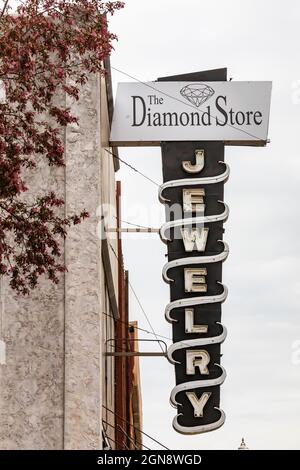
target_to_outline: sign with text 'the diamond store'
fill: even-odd
[[[165,82],[129,83],[120,83],[118,87],[111,136],[111,142],[116,145],[160,145],[160,141],[222,141],[228,145],[265,145],[267,138],[270,104],[271,88],[271,82],[197,81],[198,82],[169,81]]]

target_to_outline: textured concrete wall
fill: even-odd
[[[101,444],[101,413],[102,403],[100,398],[101,380],[101,345],[100,341],[101,309],[100,285],[101,242],[96,235],[99,218],[96,214],[101,198],[100,103],[100,80],[95,76],[84,89],[81,100],[72,107],[73,114],[80,116],[80,128],[70,126],[66,133],[66,210],[67,214],[79,211],[86,208],[91,216],[85,223],[70,230],[65,246],[66,262],[68,269],[65,278],[65,392],[65,449],[92,448],[100,448]]]
[[[86,208],[92,216],[85,222],[70,229],[64,245],[64,257],[68,270],[57,287],[44,280],[29,298],[21,298],[11,291],[7,285],[3,285],[3,336],[7,345],[7,365],[0,365],[0,449],[100,449],[102,444],[101,433],[102,402],[101,398],[102,376],[101,303],[101,240],[96,236],[100,213],[97,209],[101,203],[100,78],[94,75],[82,92],[80,102],[71,105],[73,112],[80,117],[80,126],[69,126],[65,134],[66,156],[66,167],[62,169],[49,168],[43,159],[38,169],[30,174],[29,184],[35,193],[53,189],[66,200],[64,211],[68,215]]]
[[[41,282],[41,288],[35,290],[29,298],[24,298],[15,294],[8,286],[4,278],[2,284],[3,303],[2,308],[2,334],[6,344],[6,365],[0,365],[0,449],[61,449],[63,444],[63,392],[64,370],[64,341],[63,337],[64,323],[64,276],[57,287],[49,282]],[[48,185],[54,188],[59,195],[63,195],[64,181],[64,169],[55,169],[48,166],[45,161],[41,161],[37,169],[31,172],[27,179],[29,186],[35,188],[36,193],[42,193]]]

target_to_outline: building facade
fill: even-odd
[[[112,97],[109,62],[106,62],[106,76],[94,75],[84,87],[78,102],[72,103],[67,96],[60,96],[79,118],[79,125],[70,124],[64,132],[65,155],[65,168],[48,167],[46,160],[41,158],[36,169],[27,176],[29,190],[26,197],[53,190],[66,202],[61,212],[67,216],[86,209],[91,216],[82,223],[70,228],[63,244],[63,257],[67,270],[57,286],[44,279],[29,297],[20,297],[10,289],[5,279],[1,279],[1,299],[2,339],[6,347],[5,363],[0,366],[0,449],[79,449],[126,448],[132,443],[125,433],[132,437],[127,431],[138,421],[131,410],[136,407],[132,400],[129,381],[140,383],[133,370],[138,371],[136,363],[131,359],[106,355],[116,349],[116,335],[121,334],[128,339],[132,329],[128,324],[128,298],[125,303],[125,275],[122,258],[121,243],[116,233],[106,233],[105,228],[117,228],[119,222],[117,196],[116,173],[118,169],[117,150],[109,147],[109,135],[112,112]],[[126,424],[126,429],[120,432],[121,423]],[[122,407],[118,406],[121,395]]]

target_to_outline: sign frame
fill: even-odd
[[[265,146],[267,142],[271,96],[272,82],[268,81],[243,82],[209,80],[193,80],[182,77],[181,80],[168,80],[144,83],[140,82],[119,82],[110,138],[112,146],[159,146],[161,141],[222,141],[225,145],[254,146]]]

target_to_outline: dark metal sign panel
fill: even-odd
[[[186,434],[202,433],[219,428],[224,422],[226,416],[220,408],[220,385],[224,382],[226,374],[221,364],[221,344],[226,336],[226,327],[222,324],[221,306],[227,295],[227,289],[222,283],[222,264],[228,256],[228,247],[223,238],[223,224],[228,216],[228,208],[224,202],[224,185],[229,175],[229,168],[224,162],[224,144],[220,142],[205,142],[165,142],[161,143],[164,182],[159,191],[159,198],[166,208],[166,223],[160,228],[161,239],[167,244],[168,262],[163,269],[163,279],[170,284],[170,301],[165,310],[165,318],[172,324],[173,344],[168,351],[168,359],[175,367],[176,386],[171,393],[171,404],[177,408],[177,415],[173,421],[173,426],[176,431]],[[206,72],[189,76],[189,80],[226,80],[226,69],[216,71]]]
[[[168,358],[175,366],[176,386],[171,395],[171,403],[177,407],[178,414],[173,423],[175,430],[184,433],[194,433],[210,431],[222,425],[224,421],[224,413],[219,409],[220,395],[219,387],[225,378],[225,371],[220,365],[220,345],[226,337],[226,330],[221,321],[221,303],[226,299],[227,291],[222,282],[222,264],[228,256],[228,246],[223,240],[223,222],[227,219],[228,209],[223,200],[223,190],[224,182],[228,177],[228,168],[224,163],[224,144],[216,142],[170,143],[162,143],[162,151],[164,183],[160,191],[160,198],[166,205],[166,223],[162,227],[160,233],[168,248],[168,262],[164,268],[163,275],[165,281],[170,283],[170,302],[165,310],[166,319],[172,323],[174,345],[169,348]],[[195,167],[193,173],[186,173],[184,162],[189,162]],[[199,154],[202,161],[197,172],[196,160]]]

